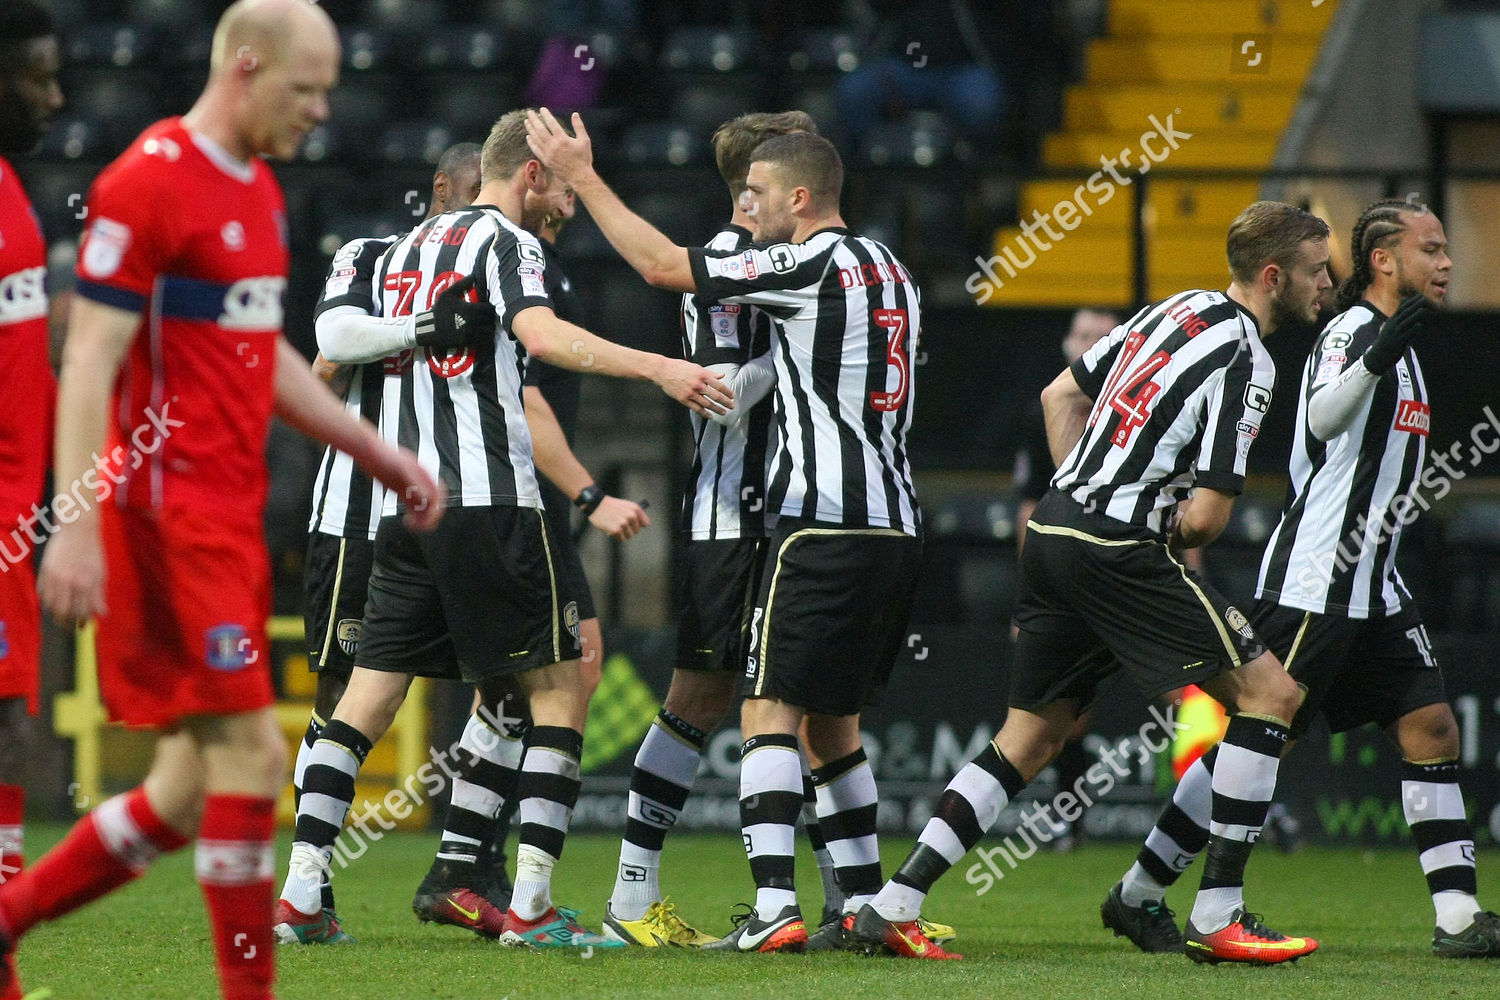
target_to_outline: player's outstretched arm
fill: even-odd
[[[720,377],[696,364],[618,345],[558,318],[549,307],[532,306],[522,310],[513,317],[511,329],[530,354],[549,364],[575,371],[653,381],[669,396],[700,414],[721,413],[733,405],[733,392]]]
[[[572,188],[608,240],[629,264],[651,285],[683,292],[695,291],[695,287],[687,249],[678,245],[628,208],[593,170],[591,141],[579,115],[575,112],[571,118],[575,136],[569,136],[548,109],[542,107],[539,112],[527,112],[528,142],[540,161]]]
[[[533,447],[535,467],[562,492],[577,504],[582,503],[577,499],[582,492],[595,484],[594,478],[576,457],[571,448],[552,408],[539,388],[528,385],[523,389],[523,400]],[[597,497],[591,508],[583,506],[591,524],[616,540],[629,539],[651,523],[643,508],[635,502],[603,494]]]
[[[97,464],[107,436],[109,403],[119,368],[134,338],[140,322],[140,314],[73,295],[58,392],[54,446],[54,479],[57,492],[91,497],[98,480]],[[38,584],[42,606],[59,620],[82,622],[107,612],[104,599],[105,567],[96,506],[73,507],[77,517],[60,524],[44,550]],[[79,482],[90,489],[82,493],[73,487]]]
[[[1060,468],[1083,434],[1094,401],[1082,390],[1071,367],[1066,369],[1050,384],[1041,393],[1048,447],[1055,466]]]
[[[415,455],[382,440],[372,425],[349,415],[338,398],[313,375],[302,355],[283,338],[278,338],[275,380],[275,411],[277,416],[299,431],[349,454],[359,466],[387,487],[401,495],[407,509],[407,523],[414,529],[425,530],[435,526],[442,514],[446,496],[444,487],[421,467]]]

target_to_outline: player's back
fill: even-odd
[[[239,520],[260,517],[267,485],[264,449],[272,410],[276,340],[282,329],[288,255],[284,202],[277,182],[262,159],[241,162],[172,118],[151,126],[97,178],[89,194],[89,222],[80,253],[78,293],[98,302],[141,313],[141,323],[119,380],[108,461],[119,462],[124,482],[114,491],[118,503],[149,507],[194,506]]]
[[[552,306],[545,289],[545,259],[538,240],[490,207],[470,207],[431,217],[392,245],[377,263],[374,283],[375,313],[386,316],[402,316],[428,309],[439,294],[471,273],[477,281],[470,298],[488,300],[496,310],[498,332],[492,349],[463,348],[450,352],[418,347],[386,360],[381,429],[386,438],[415,452],[425,468],[447,486],[449,506],[542,505],[532,458],[531,440],[521,396],[526,351],[510,330],[513,316],[531,306]],[[396,514],[401,499],[387,493],[384,513]]]
[[[1243,486],[1245,461],[1271,398],[1275,372],[1271,359],[1260,342],[1255,317],[1221,292],[1196,290],[1178,294],[1146,307],[1083,355],[1071,368],[1080,386],[1094,401],[1083,434],[1052,479],[1054,488],[1146,537],[1164,533],[1166,513],[1196,485],[1238,494]]]
[[[56,389],[48,354],[48,299],[45,291],[46,249],[33,208],[12,166],[0,157],[0,360],[6,403],[0,410],[0,516],[29,513],[31,504],[41,497],[51,439],[51,418]]]
[[[776,319],[778,396],[776,427],[778,443],[769,486],[772,508],[786,515],[851,526],[891,527],[918,536],[921,528],[906,446],[914,411],[915,342],[921,322],[920,293],[909,271],[881,243],[836,229],[817,234],[804,244],[772,246],[767,252],[772,267],[809,277],[817,293],[792,314],[774,303],[762,306]],[[778,266],[777,256],[791,251],[791,263]]]

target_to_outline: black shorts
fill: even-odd
[[[1320,712],[1327,720],[1331,732],[1340,733],[1372,722],[1383,729],[1411,711],[1448,701],[1441,672],[1418,610],[1410,606],[1392,615],[1362,619],[1312,613],[1262,600],[1251,609],[1254,626],[1283,662],[1294,680],[1307,689],[1307,696],[1291,725],[1294,737],[1304,733]]]
[[[1058,699],[1075,699],[1083,708],[1094,701],[1100,684],[1122,666],[1143,694],[1152,698],[1190,683],[1200,683],[1261,656],[1266,649],[1245,615],[1169,554],[1163,542],[1130,536],[1136,529],[1098,513],[1088,513],[1072,499],[1052,490],[1041,500],[1028,525],[1016,622],[1019,628],[1009,704],[1032,712]]]
[[[757,593],[763,538],[718,540],[689,540],[682,548],[676,641],[676,669],[742,672],[745,666],[746,633]]]
[[[347,682],[354,663],[361,636],[374,546],[368,538],[342,538],[315,531],[309,533],[304,575],[305,605],[304,619],[310,669],[314,672],[324,671]]]
[[[753,697],[773,697],[809,711],[833,715],[851,715],[879,702],[907,633],[922,557],[922,541],[890,528],[855,529],[782,519],[768,540],[747,642],[749,651],[740,686],[741,694]]]
[[[358,666],[372,669],[473,681],[534,669],[581,656],[576,621],[568,629],[553,566],[550,541],[540,509],[509,506],[449,508],[434,531],[411,533],[398,516],[383,517],[378,528]]]
[[[573,533],[571,504],[567,497],[543,480],[541,491],[545,506],[544,515],[552,548],[553,562],[565,619],[570,617],[567,609],[570,604],[575,606],[577,621],[598,617],[592,594]]]

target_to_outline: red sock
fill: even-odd
[[[14,941],[39,922],[55,919],[96,899],[139,876],[159,854],[183,847],[188,840],[160,819],[149,804],[143,790],[139,787],[109,800],[79,821],[62,841],[32,866],[0,886],[0,919]]]
[[[275,799],[236,795],[217,794],[207,796],[196,852],[196,872],[210,915],[224,1000],[270,1000],[275,968],[272,933]]]
[[[25,792],[23,786],[0,784],[0,885],[19,873],[24,866],[24,845],[23,825]]]

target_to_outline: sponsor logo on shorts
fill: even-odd
[[[210,668],[221,671],[230,672],[242,669],[253,661],[248,655],[251,644],[247,629],[241,625],[233,623],[223,623],[205,630],[206,649],[204,658]]]
[[[580,621],[578,605],[576,601],[570,601],[563,609],[563,622],[569,633],[577,640],[580,635]]]
[[[1249,620],[1236,608],[1231,606],[1226,609],[1225,617],[1229,626],[1246,639],[1254,639],[1254,632]]]
[[[340,649],[348,656],[354,656],[362,633],[362,620],[356,619],[342,619],[336,625],[335,636]]]

